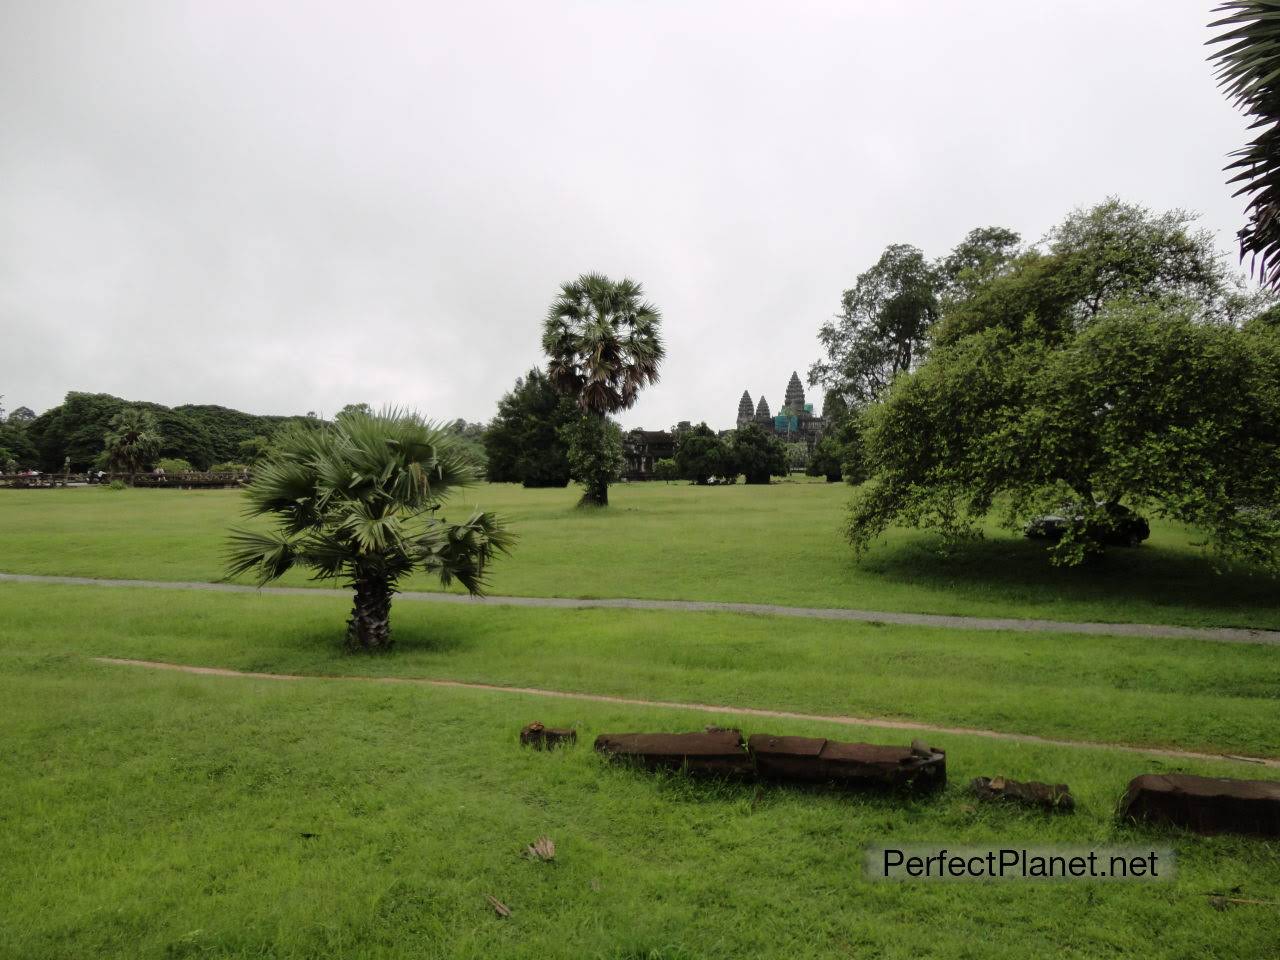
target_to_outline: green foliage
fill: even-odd
[[[653,472],[654,478],[668,483],[673,480],[679,479],[680,475],[679,469],[676,461],[672,458],[661,458],[654,463]]]
[[[937,528],[948,540],[974,535],[982,518],[999,502],[1011,528],[1073,502],[1087,515],[1053,550],[1057,562],[1074,564],[1103,549],[1088,533],[1089,521],[1111,504],[1121,504],[1201,528],[1217,555],[1280,568],[1280,338],[1193,319],[1192,311],[1124,304],[1109,306],[1079,333],[1050,346],[993,328],[940,347],[928,363],[865,413],[865,442],[873,479],[851,505],[848,535],[860,552],[891,523]]]
[[[312,569],[317,579],[339,579],[354,589],[355,600],[347,634],[348,647],[368,652],[390,647],[389,606],[398,581],[415,569],[435,574],[445,586],[456,580],[474,595],[482,591],[488,562],[508,548],[513,539],[494,515],[478,511],[457,524],[436,515],[451,491],[477,481],[480,471],[451,435],[413,415],[390,411],[374,415],[352,411],[317,429],[296,426],[281,433],[245,491],[249,515],[273,515],[277,528],[271,533],[239,528],[231,534],[227,576],[255,571],[261,584],[276,579],[296,565]]]
[[[677,435],[674,458],[680,477],[704,486],[713,477],[736,477],[738,471],[730,447],[704,422]]]
[[[175,458],[161,458],[155,462],[156,468],[164,470],[167,473],[173,473],[192,472],[194,469],[191,463],[185,459]]]
[[[596,417],[599,425],[589,428],[581,424],[567,432],[580,443],[576,452],[570,443],[570,465],[575,477],[589,475],[583,502],[607,506],[607,477],[613,474],[613,450],[600,449],[589,454],[580,446],[594,436],[606,444],[612,435],[604,426],[606,416],[631,408],[643,386],[656,382],[665,351],[660,332],[661,317],[656,307],[644,299],[642,286],[629,278],[616,282],[600,274],[585,274],[563,286],[550,307],[544,325],[542,345],[548,358],[547,375],[555,389],[575,402],[583,413]],[[621,458],[620,439],[617,454]]]
[[[305,418],[255,415],[214,405],[184,405],[172,409],[153,403],[131,403],[111,395],[74,392],[68,392],[63,403],[41,414],[28,424],[27,433],[36,465],[47,471],[59,470],[65,458],[69,456],[73,470],[82,470],[102,462],[103,439],[112,417],[129,405],[148,410],[157,416],[157,428],[164,439],[158,455],[186,459],[199,469],[207,469],[212,463],[245,460],[240,443],[254,437],[268,437],[283,425],[304,422]]]
[[[335,416],[335,420],[342,417],[354,415],[363,416],[371,416],[373,411],[369,404],[364,402],[350,403],[343,406]]]
[[[827,358],[810,366],[809,383],[820,383],[854,402],[867,402],[881,395],[898,374],[911,370],[922,357],[930,329],[939,311],[938,297],[942,282],[936,267],[927,262],[920,250],[904,243],[888,246],[876,264],[857,277],[854,287],[844,292],[839,315],[822,326],[818,334]]]
[[[240,462],[227,462],[212,464],[209,469],[212,473],[235,473],[242,474],[249,471],[251,465]]]
[[[128,488],[126,483],[121,479],[117,478],[111,480],[106,486],[106,488],[114,491],[120,491],[125,490]]]
[[[155,414],[140,407],[126,407],[112,417],[103,439],[103,446],[111,469],[131,473],[140,472],[153,460],[162,447],[162,441]]]
[[[970,295],[978,288],[1004,272],[1020,252],[1021,237],[1017,232],[1001,227],[985,227],[972,230],[936,267],[941,283],[943,295],[947,300],[962,299]]]
[[[772,476],[787,476],[789,472],[788,448],[774,436],[765,432],[759,425],[750,422],[734,432],[728,452],[733,474],[743,473],[747,484],[768,484]],[[805,453],[804,444],[797,444]]]
[[[934,343],[942,344],[991,328],[1000,328],[1022,339],[1033,338],[1059,343],[1093,321],[1110,303],[1129,302],[1189,305],[1198,319],[1236,321],[1259,311],[1264,304],[1244,292],[1239,280],[1222,261],[1209,231],[1193,229],[1195,218],[1181,209],[1157,214],[1145,207],[1111,198],[1091,208],[1075,211],[1048,234],[1047,252],[1025,252],[967,297],[951,301],[935,331]]]
[[[560,395],[543,372],[535,366],[523,377],[517,379],[513,388],[500,399],[496,415],[482,436],[487,459],[486,474],[492,482],[519,482],[528,487],[564,487],[570,482],[568,443],[562,435],[562,430],[577,419],[578,411],[573,401]]]
[[[583,485],[584,491],[581,504],[585,506],[605,506],[608,502],[608,485],[620,478],[625,467],[624,449],[621,429],[615,421],[589,413],[581,413],[561,429],[561,437],[566,444],[571,477]]]
[[[790,471],[804,471],[808,468],[811,456],[807,443],[797,442],[784,444],[787,464]]]
[[[1245,147],[1233,153],[1227,171],[1234,173],[1228,183],[1240,185],[1234,196],[1248,196],[1246,227],[1239,232],[1241,257],[1250,256],[1257,273],[1272,289],[1280,285],[1280,127],[1280,18],[1274,0],[1226,0],[1215,11],[1227,15],[1209,26],[1225,30],[1209,42],[1225,45],[1216,54],[1218,83],[1228,97],[1253,120],[1251,127],[1260,131]]]
[[[270,442],[266,436],[256,435],[238,442],[236,447],[240,462],[252,465],[265,457],[269,449]]]
[[[38,452],[34,444],[28,428],[29,421],[17,418],[16,411],[0,424],[0,463],[6,463],[11,460],[15,463],[15,468],[26,468],[35,467],[38,463]]]

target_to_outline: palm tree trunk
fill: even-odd
[[[382,652],[390,649],[391,643],[389,618],[392,594],[389,584],[377,577],[357,578],[354,583],[355,594],[352,613],[348,623],[346,643],[349,650],[357,652]]]

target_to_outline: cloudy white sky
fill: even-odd
[[[1070,209],[1114,194],[1159,208],[1193,208],[1228,251],[1242,214],[1221,173],[1225,155],[1245,141],[1245,122],[1217,92],[1204,47],[1212,4],[1190,0],[724,2],[241,2],[0,0],[0,390],[7,406],[51,407],[71,388],[167,403],[208,402],[264,413],[331,412],[349,401],[410,405],[432,416],[486,421],[515,376],[539,360],[539,322],[559,283],[589,269],[638,278],[664,313],[668,355],[662,377],[621,420],[655,429],[686,418],[729,427],[743,388],[778,407],[787,377],[816,358],[815,330],[836,308],[840,293],[891,242],[911,242],[938,256],[975,225],[1004,224],[1036,239]]]

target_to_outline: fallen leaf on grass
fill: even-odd
[[[555,841],[546,836],[541,836],[533,843],[527,846],[524,852],[526,856],[545,862],[553,860],[556,853]]]
[[[512,916],[512,912],[509,907],[492,895],[486,893],[486,898],[490,905],[494,910],[497,915],[504,918],[508,918]]]

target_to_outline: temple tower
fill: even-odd
[[[744,390],[738,406],[737,419],[737,423],[740,425],[752,418],[752,400],[748,392]]]
[[[785,399],[784,406],[794,414],[804,413],[805,397],[803,388],[797,372],[793,371],[785,392]]]
[[[772,418],[771,412],[764,395],[761,395],[755,412],[755,416],[757,420],[763,419],[768,420]]]

